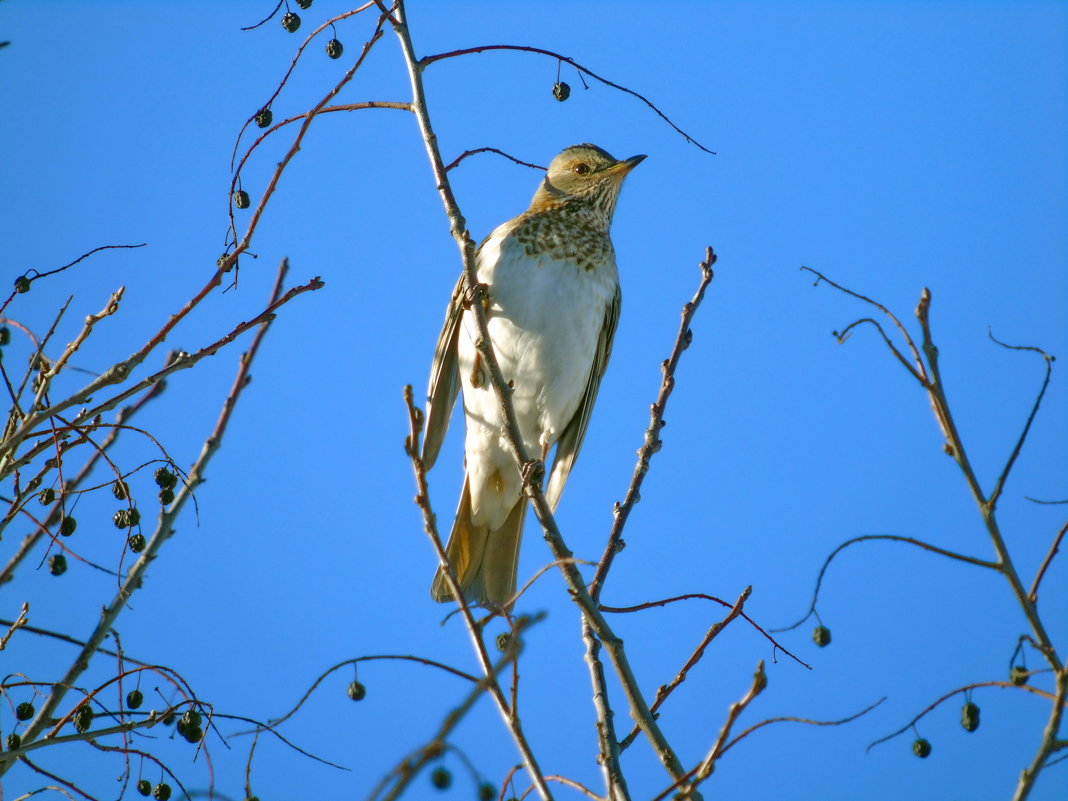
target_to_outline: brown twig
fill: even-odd
[[[810,607],[804,616],[794,624],[769,630],[776,633],[793,630],[802,625],[814,614],[823,580],[826,572],[834,558],[847,547],[860,542],[873,541],[889,541],[906,543],[951,559],[993,570],[998,570],[1000,566],[995,562],[987,561],[948,550],[914,538],[895,535],[864,535],[847,540],[834,549],[825,560],[819,572]]]
[[[373,6],[375,2],[369,2],[360,7],[341,14],[325,21],[307,36],[298,48],[286,72],[270,97],[261,107],[261,109],[268,109],[281,92],[288,81],[307,45],[323,30],[346,18],[353,16]],[[238,133],[231,159],[231,171],[234,165],[241,138],[247,128],[256,118],[259,111],[247,120]],[[277,6],[271,15],[256,25],[241,30],[250,30],[263,24],[271,18],[277,11]]]
[[[163,380],[156,384],[135,403],[120,410],[116,416],[114,426],[109,434],[87,460],[77,475],[62,486],[61,490],[62,494],[69,494],[80,485],[90,474],[105,451],[111,447],[123,427],[123,423],[128,420],[149,402],[161,394],[167,385]],[[55,504],[46,519],[21,541],[17,549],[0,572],[0,586],[12,580],[16,569],[21,562],[32,550],[49,529],[57,523],[62,513],[61,504]],[[0,532],[5,528],[11,517],[7,515],[0,523]]]
[[[992,331],[988,331],[989,338],[1000,346],[1008,350],[1037,352],[1045,361],[1045,373],[1042,385],[1036,397],[1023,429],[992,490],[986,504],[992,511],[996,505],[1010,472],[1018,457],[1027,438],[1051,379],[1053,358],[1042,349],[1032,346],[1018,346],[1005,344],[993,336]]]
[[[924,365],[914,341],[905,327],[896,316],[881,304],[868,297],[844,287],[812,268],[802,266],[800,270],[809,272],[816,276],[815,285],[824,282],[838,290],[876,308],[892,322],[901,334],[913,358],[913,364],[910,363],[882,331],[881,327],[877,326],[885,342],[895,356],[910,373],[926,387],[929,381]],[[840,339],[840,335],[835,331],[835,336]]]
[[[31,283],[39,279],[44,278],[65,271],[98,252],[110,249],[134,249],[144,247],[148,243],[142,243],[133,245],[112,245],[100,246],[85,253],[66,265],[43,272],[33,269],[27,271],[23,275]],[[10,302],[16,293],[13,292],[0,306],[0,315],[4,310]],[[31,277],[28,275],[31,271],[35,274]]]
[[[933,702],[898,730],[874,741],[868,745],[866,751],[870,751],[875,746],[888,741],[911,729],[916,723],[939,706],[944,702],[957,695],[971,691],[975,689],[987,687],[998,687],[1002,689],[1020,689],[1045,698],[1049,700],[1054,700],[1055,696],[1042,690],[1025,684],[1020,685],[1007,681],[988,681],[970,684],[953,690]]]
[[[409,33],[402,0],[397,0],[395,30],[399,38],[408,70],[413,96],[413,106],[438,190],[449,220],[451,233],[461,252],[467,285],[476,291],[470,307],[478,335],[475,343],[505,418],[506,438],[525,476],[539,475],[537,462],[530,458],[521,439],[508,385],[501,373],[489,336],[485,311],[480,301],[475,263],[475,249],[449,183],[430,121],[422,81],[422,71],[425,65],[416,58]],[[604,644],[623,687],[634,718],[639,721],[656,754],[672,777],[683,776],[684,768],[648,708],[622,646],[622,641],[614,633],[590,596],[580,573],[571,562],[573,555],[564,542],[539,483],[528,481],[525,488],[554,557],[559,563],[570,592],[600,640]],[[538,789],[543,798],[549,798],[549,792],[543,781]]]
[[[845,725],[867,714],[886,701],[886,696],[860,711],[841,719],[829,721],[824,721],[794,716],[782,716],[763,720],[747,728],[726,743],[720,751],[720,757],[736,744],[757,730],[769,725],[782,722],[792,722],[821,727]]]
[[[658,689],[654,701],[650,707],[650,712],[655,714],[666,699],[671,695],[674,690],[686,680],[688,673],[702,658],[708,646],[712,641],[726,626],[740,615],[744,604],[752,592],[752,586],[747,586],[740,595],[725,617],[711,626],[688,659],[672,680],[667,685],[663,685]],[[636,725],[619,745],[620,750],[625,750],[640,732]]]
[[[409,417],[410,432],[405,441],[405,449],[411,461],[417,485],[416,503],[422,512],[425,531],[437,555],[453,598],[457,599],[458,609],[466,625],[483,677],[480,681],[493,700],[519,751],[524,765],[544,800],[549,801],[551,797],[536,758],[523,731],[521,721],[512,709],[497,679],[482,636],[482,628],[475,620],[450,564],[436,526],[436,519],[431,506],[425,468],[420,453],[420,439],[424,417],[423,412],[414,405],[412,386],[407,384],[403,394]],[[398,14],[403,14],[402,8],[398,5]]]
[[[234,407],[242,391],[248,384],[248,370],[274,315],[270,315],[262,320],[261,326],[248,350],[239,360],[239,366],[234,383],[224,403],[214,430],[205,442],[199,455],[188,474],[189,478],[179,491],[170,507],[161,509],[156,527],[144,550],[131,568],[113,600],[102,610],[99,621],[83,647],[61,680],[54,684],[51,692],[23,734],[23,745],[32,744],[50,722],[68,690],[76,685],[78,678],[89,666],[91,660],[131,597],[143,585],[145,570],[156,557],[162,545],[174,532],[174,521],[193,491],[203,479],[203,472],[211,458],[218,450]],[[288,268],[287,260],[283,260],[279,267],[277,279],[271,297],[273,307],[280,299],[281,287]],[[0,776],[11,765],[0,763]]]
[[[607,86],[637,98],[653,111],[688,142],[703,151],[712,155],[717,154],[701,144],[675,124],[672,120],[647,98],[635,91],[611,81],[597,74],[570,58],[549,50],[528,46],[506,45],[486,45],[475,47],[465,48],[424,57],[417,64],[420,72],[434,62],[466,55],[495,51],[511,51],[532,53],[547,56],[570,65],[580,72]]]
[[[491,147],[482,147],[478,148],[466,150],[454,160],[445,166],[445,172],[450,171],[470,156],[486,152],[491,152],[499,155],[521,166],[525,166],[540,171],[546,171],[545,167],[521,160],[497,148]]]
[[[1032,604],[1037,604],[1037,591],[1040,584],[1050,563],[1058,551],[1061,543],[1068,529],[1068,521],[1061,528],[1055,537],[1047,554],[1037,571],[1028,594],[1028,598]]]
[[[717,597],[702,593],[689,593],[680,596],[676,596],[626,607],[616,607],[599,604],[601,611],[612,614],[631,613],[659,607],[664,607],[669,604],[691,600],[706,600],[711,601],[729,609],[734,605]],[[806,669],[811,669],[811,666],[786,648],[742,610],[739,616],[747,622],[773,645],[773,651],[780,651]]]
[[[475,676],[442,663],[429,659],[412,655],[398,655],[386,654],[384,655],[369,655],[346,660],[331,667],[318,676],[297,703],[287,712],[278,718],[270,719],[267,723],[273,726],[277,726],[292,717],[303,705],[326,678],[341,668],[359,663],[383,660],[400,661],[408,661],[439,669],[473,683],[477,683],[480,679]]]
[[[661,364],[662,378],[656,401],[651,406],[650,423],[644,434],[643,443],[638,452],[638,460],[622,503],[615,504],[613,523],[603,555],[589,587],[590,596],[595,601],[599,600],[603,585],[615,556],[619,551],[623,530],[634,506],[640,498],[640,490],[651,459],[662,447],[660,432],[664,426],[664,413],[675,384],[675,373],[682,354],[692,343],[692,321],[708,287],[714,276],[713,267],[718,259],[712,248],[708,246],[704,259],[699,265],[701,275],[695,295],[683,307],[678,331],[670,356]]]
[[[9,629],[0,639],[0,651],[4,650],[8,642],[17,630],[26,626],[28,621],[29,602],[23,602],[19,614],[16,619],[9,624]]]
[[[710,776],[729,736],[734,723],[749,704],[763,691],[767,683],[763,660],[759,660],[753,679],[749,689],[741,699],[730,706],[727,717],[715,742],[704,759],[693,772],[693,776],[688,787],[683,792],[683,797],[689,797],[699,784]]]
[[[441,753],[451,732],[467,714],[483,693],[495,694],[494,687],[499,691],[499,683],[497,678],[504,669],[517,658],[520,647],[520,636],[513,636],[501,658],[490,666],[489,672],[476,682],[476,686],[471,690],[462,703],[448,714],[431,740],[412,755],[408,756],[383,779],[371,794],[370,799],[376,799],[389,782],[392,776],[396,776],[396,782],[383,797],[383,801],[394,801],[399,798],[422,768]],[[523,632],[530,626],[544,619],[544,614],[522,618],[518,621],[516,633]],[[535,782],[544,782],[544,778],[539,773],[531,775]]]

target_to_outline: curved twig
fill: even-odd
[[[422,69],[437,61],[472,54],[491,51],[513,51],[533,53],[548,56],[570,65],[580,72],[610,87],[635,97],[646,105],[687,141],[703,151],[712,155],[717,154],[701,144],[680,128],[655,105],[644,96],[633,90],[615,83],[597,74],[570,58],[549,50],[530,46],[508,45],[485,45],[456,50],[424,57],[418,63],[418,67]]]
[[[1018,685],[1008,681],[990,681],[971,684],[954,690],[944,695],[932,703],[898,730],[874,741],[867,746],[866,751],[870,751],[875,746],[892,739],[909,730],[921,719],[944,702],[956,695],[984,687],[998,687],[1004,689],[1020,689],[1054,701],[1054,695],[1029,685]]]
[[[892,321],[902,335],[913,358],[915,368],[909,365],[895,348],[891,346],[893,351],[903,362],[910,373],[926,387],[930,381],[918,350],[913,339],[899,319],[883,305],[872,299],[851,290],[839,284],[828,278],[820,272],[806,266],[801,266],[800,270],[809,272],[816,276],[816,286],[822,281],[844,293],[860,300],[876,308]],[[884,333],[884,338],[889,343]]]
[[[1007,350],[1028,351],[1038,353],[1045,361],[1045,374],[1042,385],[1036,397],[1023,429],[986,503],[993,510],[1002,492],[1004,485],[1013,466],[1022,449],[1050,382],[1053,362],[1054,358],[1039,347],[1010,345],[1000,341],[993,335],[992,330],[988,330],[988,335],[991,340]]]
[[[815,610],[823,578],[832,560],[843,550],[853,544],[866,541],[883,540],[906,543],[937,554],[949,558],[993,570],[1000,570],[1000,566],[996,563],[957,553],[914,538],[895,535],[863,535],[846,541],[833,550],[825,561],[819,572],[811,604],[806,615],[792,625],[768,630],[776,633],[796,629],[811,617]]]
[[[546,171],[545,167],[527,162],[519,159],[497,148],[491,147],[482,147],[466,150],[444,168],[446,172],[450,171],[470,156],[486,152],[491,152],[499,155],[521,166],[525,166],[540,171]]]

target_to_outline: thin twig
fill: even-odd
[[[423,64],[416,58],[408,29],[402,0],[397,0],[395,30],[400,40],[412,87],[413,105],[434,175],[436,185],[450,223],[450,231],[461,252],[466,280],[474,295],[470,308],[478,335],[475,343],[505,418],[506,439],[525,476],[543,475],[543,467],[526,453],[510,396],[510,389],[501,372],[489,336],[486,316],[478,289],[474,247],[448,180],[430,121],[422,81]],[[555,558],[558,562],[573,598],[606,648],[623,687],[634,718],[639,721],[656,754],[672,777],[683,776],[684,768],[648,708],[622,646],[622,642],[614,633],[590,597],[581,574],[570,560],[574,557],[564,542],[539,483],[529,480],[525,488]],[[542,780],[538,790],[543,799],[550,798],[549,791]],[[442,565],[448,564],[439,552]],[[531,776],[537,783],[541,777]]]
[[[144,550],[131,568],[113,600],[102,610],[99,621],[83,647],[61,680],[54,685],[49,696],[23,734],[23,745],[30,745],[49,724],[68,690],[75,686],[79,676],[85,671],[121,612],[125,609],[131,596],[143,585],[146,568],[156,557],[161,546],[174,532],[174,521],[186,502],[203,479],[203,472],[211,458],[218,450],[234,407],[242,391],[248,384],[248,370],[274,315],[272,315],[264,319],[248,350],[239,360],[239,366],[234,383],[224,403],[214,430],[205,442],[199,456],[188,473],[189,479],[181,488],[171,506],[161,509],[156,528]],[[279,268],[278,275],[272,294],[272,305],[278,301],[288,264],[284,259]],[[5,772],[11,763],[0,764],[0,776]]]
[[[989,687],[997,687],[1003,689],[1021,689],[1053,701],[1054,695],[1028,685],[1020,685],[1007,681],[989,681],[971,684],[952,690],[930,704],[903,726],[895,731],[870,743],[865,751],[869,751],[875,746],[888,741],[910,730],[920,720],[943,703],[954,696],[980,688]]]
[[[720,758],[732,747],[755,731],[769,725],[782,722],[792,722],[821,727],[843,725],[857,719],[870,712],[886,701],[886,696],[858,712],[841,719],[829,721],[824,721],[793,716],[782,716],[763,720],[749,727],[734,737],[724,745],[720,752]]]
[[[521,160],[495,147],[481,147],[479,148],[466,150],[454,160],[444,167],[446,172],[450,171],[470,156],[481,153],[490,152],[497,154],[521,166],[525,166],[540,171],[546,171],[545,167]]]
[[[506,45],[486,45],[456,50],[424,57],[417,63],[420,71],[434,62],[466,55],[492,51],[512,51],[533,53],[547,56],[570,65],[580,72],[603,84],[634,97],[641,101],[687,141],[703,151],[712,155],[717,154],[701,144],[675,124],[672,120],[647,98],[635,91],[611,81],[597,74],[570,58],[549,50],[528,46]]]
[[[1061,543],[1068,529],[1068,521],[1061,528],[1055,537],[1047,554],[1039,568],[1032,583],[1028,596],[1029,599],[1032,604],[1037,604],[1037,594],[1038,588],[1050,563],[1058,551]]]
[[[666,699],[686,680],[688,673],[702,658],[708,646],[721,631],[742,613],[742,608],[752,591],[752,586],[747,586],[740,595],[725,617],[712,625],[682,667],[668,684],[660,687],[650,708],[650,712],[655,714]],[[620,744],[620,751],[629,746],[640,731],[636,725]]]
[[[670,356],[661,364],[662,380],[656,400],[651,406],[650,423],[644,434],[643,444],[638,451],[638,460],[622,503],[615,505],[613,523],[605,549],[589,588],[590,596],[595,602],[599,600],[603,585],[615,556],[619,551],[623,530],[634,506],[640,500],[640,490],[651,459],[662,447],[660,432],[664,426],[664,413],[675,384],[675,373],[682,354],[690,345],[693,339],[691,326],[694,316],[714,276],[713,267],[718,259],[712,248],[708,246],[704,259],[699,265],[701,274],[697,290],[691,299],[683,307],[678,331]]]
[[[801,266],[801,270],[809,272],[816,276],[816,286],[822,281],[844,293],[860,300],[876,308],[892,321],[902,335],[913,358],[912,366],[883,333],[883,338],[896,357],[916,379],[926,386],[929,381],[923,362],[913,339],[899,319],[883,305],[861,294],[848,289],[830,279],[821,273],[809,267]]]
[[[994,337],[992,331],[988,331],[989,338],[997,344],[1008,350],[1037,352],[1045,361],[1045,374],[1042,385],[1036,397],[1029,415],[1021,433],[995,484],[995,486],[986,502],[987,505],[992,511],[996,505],[1011,470],[1022,449],[1050,382],[1051,378],[1053,358],[1042,349],[1032,346],[1015,346],[1004,343]]]
[[[770,629],[771,632],[780,632],[793,630],[805,623],[815,611],[822,583],[826,572],[834,558],[844,549],[859,542],[884,540],[889,541],[906,543],[951,559],[993,570],[1000,570],[997,563],[984,560],[951,551],[914,538],[895,535],[864,535],[847,540],[834,549],[824,562],[819,572],[810,607],[804,616],[793,624],[780,628]]]

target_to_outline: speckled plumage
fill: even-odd
[[[527,211],[495,229],[478,248],[475,262],[479,281],[488,287],[487,321],[496,356],[504,376],[513,386],[512,398],[524,443],[531,455],[544,459],[555,444],[557,449],[545,494],[555,508],[582,441],[600,381],[608,360],[620,305],[619,282],[609,230],[622,179],[644,156],[618,161],[594,145],[568,147],[553,160]],[[515,589],[519,542],[526,508],[520,472],[505,439],[503,414],[474,346],[475,322],[462,308],[465,283],[462,277],[453,295],[437,347],[429,385],[424,463],[431,467],[440,448],[458,389],[463,388],[466,427],[464,488],[447,548],[450,563],[468,601],[493,608],[510,605]],[[448,601],[452,596],[440,567],[431,591],[435,600]]]

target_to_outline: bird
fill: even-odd
[[[617,160],[600,147],[587,143],[569,146],[553,158],[527,210],[493,230],[476,249],[475,264],[478,283],[485,285],[483,300],[491,343],[504,378],[508,382],[521,436],[528,453],[545,462],[554,444],[557,448],[544,495],[554,511],[580,449],[611,350],[621,306],[621,292],[610,227],[623,180],[646,156]],[[521,468],[507,442],[505,417],[475,343],[478,338],[464,275],[456,284],[435,350],[428,389],[422,461],[426,471],[434,465],[446,433],[458,391],[462,389],[465,424],[465,475],[457,513],[444,551],[466,601],[493,610],[510,609],[514,599],[520,542],[527,505]],[[440,603],[455,600],[443,567],[439,565],[431,587],[431,597]]]

